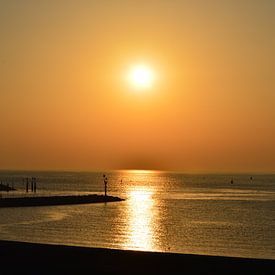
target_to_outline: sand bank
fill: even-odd
[[[0,257],[1,261],[0,274],[102,274],[274,274],[275,268],[275,260],[251,259],[228,257],[211,256],[176,254],[172,253],[145,252],[120,250],[97,248],[90,248],[55,245],[37,244],[8,241],[0,241]]]

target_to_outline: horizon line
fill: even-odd
[[[275,174],[275,171],[205,171],[201,170],[195,171],[185,170],[187,171],[181,170],[172,170],[150,169],[88,169],[72,169],[68,168],[64,169],[56,168],[57,169],[49,168],[43,168],[37,169],[39,168],[32,169],[26,168],[28,169],[19,168],[21,169],[11,168],[0,168],[0,172],[55,172],[61,172],[84,173],[95,173],[118,172],[124,172],[151,173],[165,173],[188,174],[241,174],[255,174],[253,175],[260,174],[267,174],[271,175]]]

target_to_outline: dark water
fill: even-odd
[[[249,175],[233,175],[234,182],[231,184],[232,175],[189,175],[173,173],[140,171],[116,171],[106,173],[108,177],[108,194],[126,198],[125,202],[118,202],[103,204],[39,207],[13,208],[0,208],[0,238],[7,240],[16,240],[36,242],[137,250],[158,251],[168,251],[180,253],[187,253],[265,258],[275,259],[275,175],[253,175],[252,181]],[[1,192],[3,196],[26,196],[25,189],[21,177],[36,176],[38,180],[38,190],[36,195],[104,193],[102,173],[46,172],[0,172],[0,177],[4,182],[8,181],[19,190],[15,192]]]

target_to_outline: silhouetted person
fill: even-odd
[[[233,184],[233,179],[231,179],[231,184]]]
[[[108,179],[104,173],[103,177],[104,181],[104,186],[105,196],[107,196],[107,189]]]

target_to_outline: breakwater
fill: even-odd
[[[119,198],[119,197],[99,195],[95,194],[91,194],[93,195],[78,195],[72,196],[74,195],[62,196],[47,196],[27,197],[5,198],[1,198],[0,201],[0,207],[17,207],[38,206],[44,206],[59,205],[78,204],[99,203],[124,201],[124,199]]]

